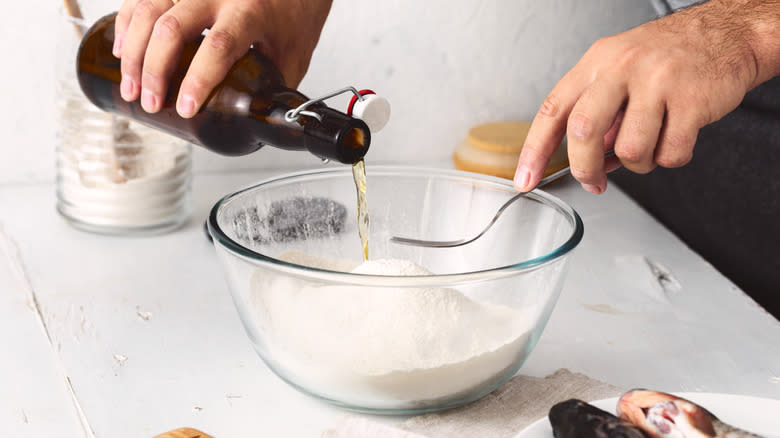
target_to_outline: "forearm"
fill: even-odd
[[[751,0],[745,2],[744,21],[751,30],[751,37],[749,41],[757,68],[756,82],[752,84],[752,88],[780,74],[780,0]]]
[[[682,35],[692,32],[699,33],[710,42],[711,58],[720,60],[721,74],[734,73],[744,84],[747,91],[780,74],[780,0],[711,0],[680,11],[659,21],[667,30],[675,29]]]

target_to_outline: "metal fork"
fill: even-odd
[[[396,236],[391,237],[390,241],[398,244],[436,248],[447,248],[456,247],[468,244],[479,238],[488,231],[510,204],[521,198],[530,192],[547,184],[571,173],[571,168],[568,166],[540,180],[534,188],[526,192],[520,192],[515,195],[504,203],[497,211],[488,224],[476,235],[470,238],[446,241],[440,241],[416,239]],[[614,151],[610,150],[603,155],[605,159],[615,155]]]

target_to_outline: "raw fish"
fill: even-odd
[[[652,438],[761,438],[760,436],[731,426],[721,421],[710,412],[690,401],[665,393],[647,390],[635,389],[624,394],[618,401],[617,412],[619,417],[640,427]]]
[[[548,417],[553,429],[554,438],[648,438],[641,429],[607,412],[580,400],[572,399],[554,405],[549,412]]]

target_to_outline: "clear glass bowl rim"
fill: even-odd
[[[268,178],[220,198],[212,208],[207,221],[207,228],[214,242],[238,257],[267,269],[301,278],[323,282],[385,287],[429,287],[477,282],[512,276],[535,270],[559,260],[563,258],[579,244],[584,234],[584,226],[580,216],[573,208],[555,196],[538,189],[528,193],[527,197],[555,209],[565,217],[573,227],[570,236],[559,246],[546,254],[517,263],[481,270],[461,273],[441,274],[422,276],[386,276],[362,274],[328,270],[294,264],[273,258],[254,251],[229,238],[218,224],[218,215],[223,206],[246,193],[270,184],[278,184],[286,181],[325,177],[331,175],[346,176],[352,179],[351,167],[344,167],[306,170],[288,173]],[[472,183],[478,183],[505,190],[515,190],[509,180],[476,173],[449,169],[394,165],[366,165],[369,179],[371,175],[430,176],[458,179]]]

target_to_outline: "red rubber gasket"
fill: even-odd
[[[357,96],[353,94],[352,98],[350,100],[347,110],[347,115],[352,116],[354,104],[357,102]],[[372,90],[368,89],[362,89],[364,90],[359,90],[359,94],[362,96],[373,94],[377,94]]]

